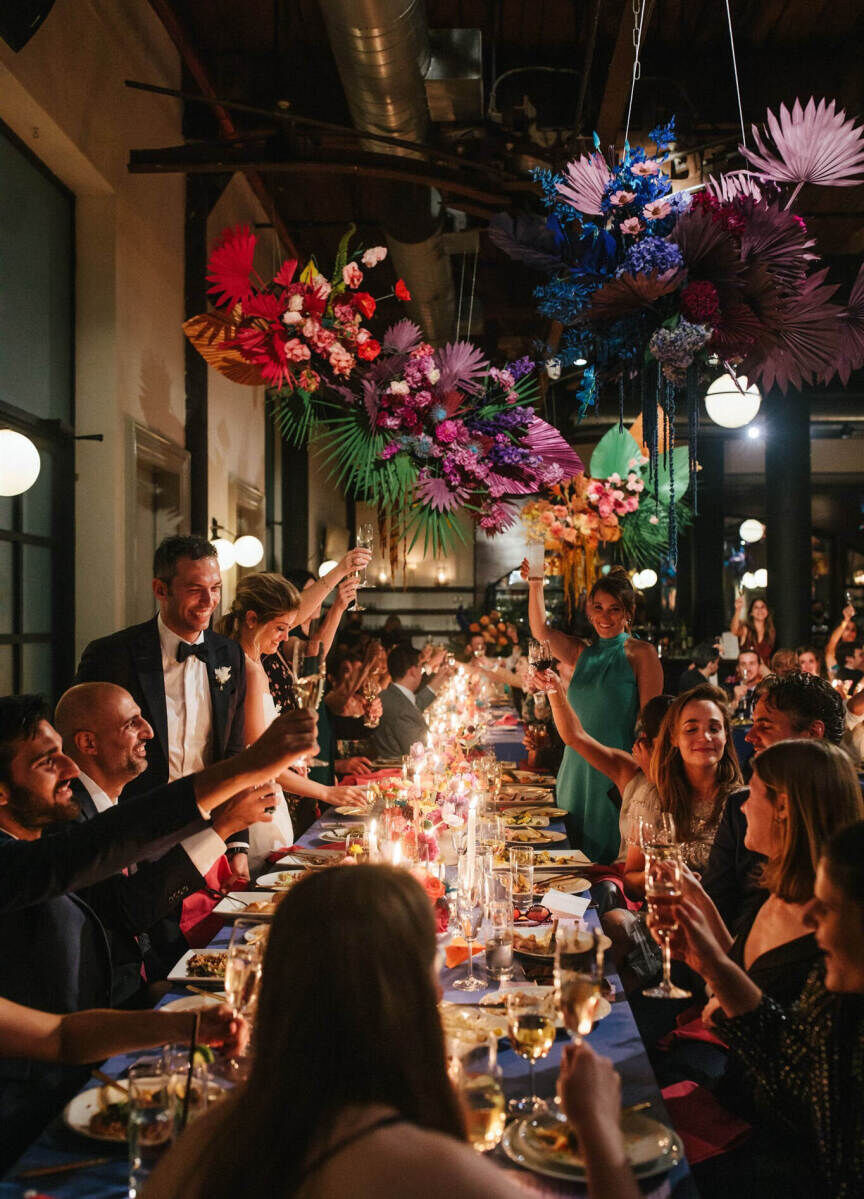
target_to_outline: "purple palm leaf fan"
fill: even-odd
[[[810,249],[816,242],[808,237],[806,227],[800,218],[774,204],[755,203],[749,211],[745,227],[740,236],[741,256],[747,262],[756,262],[765,267],[783,288],[795,291],[801,285],[811,264],[818,258]]]
[[[697,208],[691,208],[679,218],[669,238],[679,246],[690,280],[703,280],[711,282],[722,295],[725,290],[739,288],[744,269],[732,235],[720,223],[713,220],[712,215]]]
[[[742,145],[738,149],[753,166],[757,175],[776,182],[794,184],[795,188],[787,204],[789,208],[803,185],[809,183],[825,186],[853,186],[860,182],[859,176],[864,174],[864,130],[851,118],[847,119],[845,110],[836,111],[836,101],[826,102],[823,98],[817,105],[812,96],[804,109],[797,98],[791,112],[781,103],[778,118],[768,109],[764,141],[756,125],[751,128],[757,149],[753,151]]]
[[[840,358],[837,365],[837,374],[845,386],[852,372],[864,366],[864,264],[862,264],[852,288],[848,304],[841,317]]]
[[[406,318],[397,322],[388,328],[382,340],[382,348],[389,353],[407,353],[414,349],[422,341],[422,330],[412,321]]]
[[[564,172],[564,177],[556,189],[565,201],[573,206],[578,212],[590,215],[602,215],[602,200],[606,186],[612,177],[610,169],[603,157],[598,151],[588,157],[584,155],[567,165]]]
[[[379,409],[379,387],[375,381],[368,377],[363,380],[362,386],[363,388],[363,400],[367,415],[373,430],[375,427],[375,423]]]
[[[590,306],[585,315],[589,321],[612,321],[643,309],[651,309],[658,299],[677,290],[684,283],[685,275],[680,271],[658,273],[654,271],[649,274],[635,274],[625,273],[607,282],[595,291]]]
[[[727,203],[741,197],[749,197],[757,201],[763,198],[762,191],[751,172],[745,170],[722,173],[717,180],[711,175],[706,185],[708,192],[721,202]]]
[[[435,361],[440,373],[438,386],[443,392],[456,387],[468,392],[480,392],[483,387],[483,380],[478,377],[485,376],[489,367],[489,362],[478,347],[467,341],[453,343],[449,343],[435,352]]]
[[[838,305],[829,302],[838,285],[825,283],[827,268],[808,277],[798,293],[784,298],[781,305],[781,320],[776,335],[776,346],[764,355],[757,352],[749,354],[742,364],[742,373],[751,379],[758,377],[765,389],[775,385],[785,392],[790,385],[797,389],[817,379],[830,379],[836,372],[841,355],[840,343],[843,309]]]
[[[515,218],[505,213],[497,213],[490,218],[488,232],[489,240],[499,249],[513,259],[536,269],[546,271],[557,271],[564,265],[556,245],[555,236],[540,216],[518,213]]]
[[[445,512],[451,511],[462,506],[469,496],[469,492],[464,488],[457,486],[455,489],[443,478],[422,472],[415,489],[415,498],[424,504],[438,511]]]
[[[523,443],[535,454],[543,458],[546,464],[557,464],[563,472],[562,477],[566,479],[585,472],[583,464],[577,453],[557,430],[545,421],[533,415],[523,438]]]

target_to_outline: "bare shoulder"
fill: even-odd
[[[635,661],[645,661],[658,660],[657,650],[651,642],[639,639],[631,636],[625,643],[624,647],[626,655]]]

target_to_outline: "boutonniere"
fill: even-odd
[[[224,689],[224,688],[231,678],[231,668],[228,666],[221,666],[214,669],[214,676],[219,686],[220,691]]]

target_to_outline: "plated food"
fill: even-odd
[[[439,1012],[445,1037],[464,1042],[480,1044],[484,1042],[491,1036],[498,1038],[506,1035],[506,1020],[503,1015],[503,1004],[499,1010],[485,1010],[477,1004],[463,1005],[442,1001],[439,1005]]]
[[[585,1167],[578,1136],[562,1114],[552,1112],[515,1122],[502,1142],[506,1154],[520,1164],[549,1176],[574,1179],[585,1179]],[[649,1115],[624,1111],[620,1120],[626,1155],[637,1178],[652,1177],[670,1170],[683,1157],[683,1147],[675,1132]]]
[[[276,862],[277,866],[282,868],[301,867],[309,869],[320,869],[338,864],[344,859],[344,854],[337,850],[322,850],[294,849]]]
[[[228,923],[241,918],[264,919],[272,918],[278,904],[287,892],[283,889],[278,892],[231,892],[222,899],[213,910],[213,914],[218,916]]]
[[[589,859],[579,850],[563,849],[544,850],[535,851],[534,863],[535,867],[540,866],[547,868],[570,868],[590,865]]]
[[[520,810],[505,813],[504,818],[505,826],[512,828],[517,827],[546,828],[550,822],[549,815],[538,810]]]
[[[168,981],[183,983],[191,982],[204,986],[221,986],[224,980],[225,966],[228,950],[188,950],[175,965],[168,976]]]
[[[256,885],[271,891],[288,891],[302,878],[309,872],[302,870],[286,870],[260,875],[256,881]]]
[[[547,828],[542,829],[530,828],[520,828],[514,829],[508,827],[505,832],[505,838],[508,843],[519,844],[545,844],[563,841],[567,839],[567,834],[562,831],[558,831]]]

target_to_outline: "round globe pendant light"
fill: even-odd
[[[765,528],[763,524],[754,518],[748,518],[743,521],[739,528],[739,536],[742,542],[750,544],[755,543],[761,540],[765,532]]]
[[[238,565],[245,568],[253,567],[259,564],[264,556],[264,548],[261,540],[252,535],[244,535],[237,538],[233,545],[234,556]]]
[[[233,543],[225,538],[219,537],[211,539],[211,543],[216,551],[218,564],[221,571],[226,571],[230,569],[235,565],[236,557]]]
[[[650,567],[636,573],[633,577],[633,583],[636,588],[643,591],[651,588],[656,585],[658,578],[657,573]]]
[[[0,430],[0,495],[5,496],[19,495],[29,489],[37,480],[41,467],[39,452],[33,442],[25,435],[7,428]]]
[[[749,383],[745,376],[734,379],[730,374],[725,374],[713,381],[706,392],[705,401],[707,413],[714,423],[726,428],[738,428],[747,425],[758,413],[761,403],[761,395],[757,386]]]

